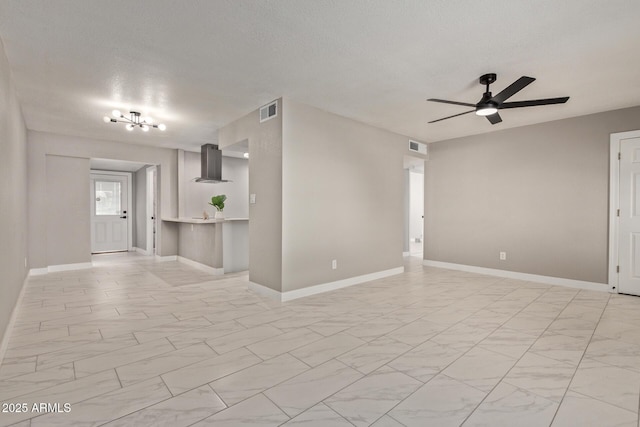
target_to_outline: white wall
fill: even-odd
[[[27,255],[27,238],[28,232],[27,219],[27,131],[12,81],[10,69],[4,52],[4,48],[0,40],[0,344],[6,339],[5,333],[27,273],[25,262]],[[2,344],[0,345],[0,362],[3,354]]]
[[[184,152],[183,185],[179,187],[185,192],[184,198],[180,198],[184,203],[183,215],[188,218],[195,217],[202,217],[204,209],[212,218],[217,209],[209,204],[212,196],[222,194],[227,196],[224,212],[226,218],[249,218],[249,175],[248,160],[224,156],[222,158],[222,178],[233,182],[219,183],[196,183],[193,178],[200,177],[201,173],[200,153]]]
[[[159,196],[158,196],[159,216],[173,217],[177,216],[177,150],[173,150],[142,145],[135,145],[109,141],[39,132],[29,131],[27,136],[28,140],[28,191],[29,257],[32,261],[31,268],[41,268],[53,265],[80,263],[90,260],[90,228],[81,226],[71,218],[83,215],[82,206],[88,207],[89,192],[77,188],[62,199],[51,198],[46,195],[58,190],[58,182],[82,182],[89,179],[89,158],[122,160],[158,165]],[[157,231],[157,251],[159,255],[175,255],[177,251],[177,229],[160,222]],[[62,157],[74,167],[67,169],[56,163],[52,168],[48,168],[47,158],[51,156]],[[73,209],[69,218],[60,217],[57,221],[49,220],[47,212],[66,209]],[[48,251],[47,248],[60,244],[65,241],[65,251],[74,256]]]

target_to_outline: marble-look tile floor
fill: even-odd
[[[640,394],[640,298],[423,267],[419,258],[407,258],[404,274],[286,303],[276,302],[248,291],[246,273],[216,277],[176,262],[158,262],[144,256],[97,256],[91,269],[30,277],[0,372],[0,425],[35,426],[376,426],[637,426]]]

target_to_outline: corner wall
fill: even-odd
[[[24,264],[27,257],[27,131],[12,81],[9,65],[0,40],[0,243],[0,362],[3,354],[3,344],[7,338],[5,334],[29,268]]]
[[[283,104],[283,175],[282,282],[283,292],[334,282],[403,267],[405,185],[403,163],[403,156],[408,153],[408,137],[403,136],[284,98]],[[337,260],[337,269],[332,269],[333,259]]]
[[[278,99],[278,115],[263,123],[259,122],[259,110],[254,111],[220,129],[218,139],[220,149],[244,140],[249,140],[249,194],[256,194],[256,204],[249,204],[249,257],[250,261],[249,280],[277,291],[282,292],[282,120],[282,99]]]
[[[624,109],[433,143],[429,145],[430,155],[425,167],[425,259],[429,260],[607,284],[608,229],[609,133],[640,129],[640,107]],[[507,251],[507,261],[499,261],[499,251]]]

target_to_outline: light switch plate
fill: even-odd
[[[256,202],[256,194],[250,194],[250,204],[255,204]]]

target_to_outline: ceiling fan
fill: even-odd
[[[564,97],[522,101],[508,102],[504,102],[509,98],[523,89],[535,80],[535,78],[523,76],[495,96],[489,91],[489,86],[496,81],[497,77],[495,73],[482,75],[479,79],[479,83],[486,86],[486,90],[481,99],[477,104],[466,103],[432,98],[426,100],[428,101],[472,107],[475,109],[428,122],[433,123],[459,116],[473,112],[480,116],[486,116],[491,124],[495,124],[503,122],[497,110],[505,109],[565,103],[570,97]]]

